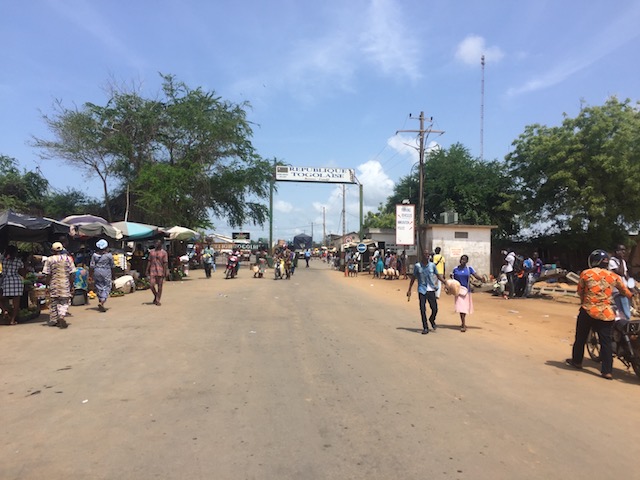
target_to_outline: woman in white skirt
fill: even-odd
[[[466,332],[466,315],[473,313],[473,307],[472,294],[469,281],[470,277],[472,276],[481,281],[483,280],[472,267],[467,265],[468,261],[468,255],[461,255],[459,266],[455,267],[452,273],[453,278],[459,282],[461,287],[459,294],[455,296],[455,311],[460,314],[461,324],[461,332]]]

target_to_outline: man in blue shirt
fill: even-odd
[[[436,292],[439,279],[444,285],[445,280],[443,275],[439,274],[436,266],[433,262],[431,253],[424,251],[425,264],[418,262],[414,265],[413,273],[407,293],[408,300],[410,300],[412,287],[416,279],[418,280],[418,287],[420,310],[423,327],[422,335],[429,333],[426,312],[426,302],[428,301],[431,312],[428,320],[435,332],[437,326],[435,322],[438,310]]]

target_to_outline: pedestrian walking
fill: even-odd
[[[441,253],[441,247],[436,247],[434,251],[433,259],[432,259],[436,267],[439,274],[444,277],[446,272],[445,265],[446,267],[446,262],[444,257]],[[436,291],[436,297],[439,298],[441,293],[443,283],[440,281],[438,281],[438,287]]]
[[[43,272],[45,275],[45,283],[48,287],[49,295],[50,299],[49,310],[50,315],[48,323],[49,326],[57,326],[62,329],[69,327],[65,319],[71,301],[73,284],[76,270],[73,260],[64,248],[61,242],[54,242],[51,248],[53,254],[46,259],[43,268]]]
[[[0,288],[2,290],[1,297],[2,308],[3,312],[9,316],[9,325],[16,325],[20,306],[20,301],[24,291],[23,277],[26,273],[25,267],[23,262],[18,255],[18,248],[14,245],[8,245],[5,250],[4,255],[0,261],[2,274]],[[7,306],[10,301],[12,308],[10,316],[7,313]]]
[[[214,264],[214,251],[211,247],[210,243],[208,243],[202,253],[202,257],[206,278],[211,278],[212,269]]]
[[[154,296],[153,304],[160,306],[163,286],[163,283],[168,273],[168,255],[164,247],[162,240],[157,240],[155,244],[155,248],[149,252],[149,260],[147,268],[147,275],[150,281],[150,288]]]
[[[464,333],[467,329],[466,322],[466,315],[473,313],[472,291],[470,283],[470,277],[472,276],[482,282],[483,282],[483,278],[478,275],[473,267],[468,264],[469,259],[467,255],[462,255],[460,259],[460,264],[454,268],[452,273],[453,279],[458,281],[460,284],[460,290],[459,294],[455,296],[455,311],[460,314],[461,323],[461,327],[460,331]]]
[[[601,372],[602,378],[612,380],[613,357],[611,336],[616,316],[612,303],[613,289],[617,289],[619,293],[630,299],[632,295],[621,277],[613,271],[608,270],[610,255],[604,250],[599,249],[593,251],[588,258],[589,269],[582,271],[578,282],[577,293],[580,299],[580,307],[576,322],[576,329],[575,338],[572,350],[572,357],[566,360],[566,364],[581,370],[584,353],[584,348],[591,329],[598,334],[600,344]]]
[[[424,264],[420,262],[415,263],[407,294],[408,300],[410,300],[413,283],[417,280],[418,284],[419,304],[421,317],[423,328],[422,334],[428,334],[429,330],[427,321],[426,308],[426,304],[428,301],[431,313],[428,319],[434,332],[437,327],[436,320],[438,309],[436,294],[438,280],[445,281],[444,277],[437,272],[437,268],[433,261],[428,251],[424,251],[425,260]]]
[[[108,250],[108,242],[104,239],[100,239],[96,244],[98,251],[93,254],[90,262],[89,275],[93,280],[98,300],[98,310],[101,312],[106,312],[105,304],[109,298],[112,289],[115,270],[115,266],[113,256]]]

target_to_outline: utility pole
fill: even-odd
[[[345,258],[345,251],[343,247],[346,237],[346,187],[344,183],[342,186],[343,199],[342,218],[342,243],[340,256],[342,264],[344,268],[344,273],[347,277],[347,272]]]
[[[419,204],[418,206],[419,216],[417,224],[418,230],[417,234],[418,240],[418,258],[421,262],[425,262],[424,253],[426,243],[424,237],[425,202],[424,201],[424,164],[425,142],[430,132],[443,134],[445,131],[433,130],[430,125],[426,130],[424,125],[425,121],[424,112],[421,111],[419,118],[420,126],[419,130],[400,130],[395,133],[404,132],[417,133],[419,138]],[[428,120],[433,123],[433,116]]]
[[[270,183],[269,209],[269,253],[274,253],[273,236],[273,202],[276,171],[276,160],[274,157],[272,175]]]
[[[325,208],[323,205],[323,230],[322,245],[325,246],[326,246],[326,221],[325,212]]]

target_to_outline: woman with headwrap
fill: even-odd
[[[90,264],[90,276],[94,282],[97,296],[99,301],[98,306],[99,311],[104,312],[107,310],[104,306],[110,295],[114,275],[113,275],[115,266],[113,256],[108,250],[108,244],[106,240],[100,239],[96,244],[98,251],[93,254]]]

